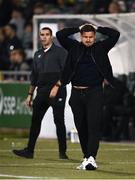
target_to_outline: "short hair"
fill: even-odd
[[[52,29],[48,27],[44,27],[39,30],[48,30],[52,36]]]
[[[92,32],[96,33],[96,32],[95,28],[91,25],[85,25],[81,28],[80,33],[83,34],[83,32]]]
[[[9,26],[12,30],[16,32],[17,30],[17,26],[14,24],[13,23],[10,23],[6,25]]]
[[[14,49],[10,51],[10,53],[14,53],[14,52],[19,54],[24,57],[23,58],[27,57],[26,56],[26,54],[23,49],[19,48],[16,49]]]

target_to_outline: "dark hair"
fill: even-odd
[[[22,55],[24,59],[26,56],[26,54],[23,49],[19,48],[16,48],[10,51],[10,53],[11,53],[15,52],[21,55],[21,57]]]
[[[52,32],[51,28],[47,27],[43,27],[43,28],[40,29],[43,30],[48,30],[52,36]]]
[[[13,23],[10,23],[6,25],[9,26],[12,30],[16,32],[17,30],[17,26],[14,24]]]
[[[92,32],[96,33],[96,31],[94,27],[90,25],[85,25],[81,28],[80,33],[83,34],[83,32]]]

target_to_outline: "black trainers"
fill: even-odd
[[[59,153],[59,159],[68,160],[69,159],[67,155],[65,154],[67,153]]]
[[[31,152],[26,148],[25,148],[21,150],[13,150],[13,153],[18,156],[30,159],[33,159],[34,156],[32,152]]]

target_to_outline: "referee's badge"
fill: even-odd
[[[39,59],[41,56],[41,54],[39,54],[38,57]]]
[[[59,97],[58,102],[62,102],[63,100],[64,99],[60,98]]]

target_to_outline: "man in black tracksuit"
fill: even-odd
[[[100,125],[102,117],[103,99],[103,90],[102,88],[103,82],[110,84],[113,88],[114,82],[112,70],[109,60],[108,55],[109,50],[115,45],[120,35],[118,31],[111,28],[105,27],[97,27],[90,24],[86,24],[76,28],[66,28],[58,32],[57,33],[57,37],[60,43],[68,52],[68,56],[66,62],[60,81],[57,82],[58,86],[63,86],[71,82],[72,88],[71,96],[69,101],[74,117],[75,124],[77,129],[84,158],[83,162],[76,169],[90,170],[94,170],[98,167],[95,161],[99,146],[100,132]],[[106,40],[96,42],[96,31],[101,33],[107,36]],[[71,39],[69,36],[74,34],[80,32],[81,42]]]
[[[66,131],[64,121],[64,112],[66,96],[66,88],[64,87],[60,88],[60,90],[56,97],[53,97],[53,93],[59,88],[56,84],[60,77],[60,75],[64,66],[65,60],[67,55],[66,51],[62,48],[55,45],[52,41],[52,31],[50,28],[46,27],[40,30],[40,39],[42,44],[42,48],[41,48],[35,53],[33,62],[33,66],[31,76],[31,86],[30,86],[28,95],[26,99],[26,105],[28,109],[31,104],[32,98],[32,96],[34,91],[37,86],[37,94],[34,100],[33,104],[33,108],[32,123],[31,125],[29,139],[27,147],[21,150],[13,150],[13,153],[19,156],[27,158],[33,158],[35,145],[37,139],[40,132],[41,124],[44,115],[50,106],[52,106],[53,110],[54,120],[56,127],[56,131],[58,139],[59,149],[59,158],[62,159],[68,159],[67,155],[66,154]]]

